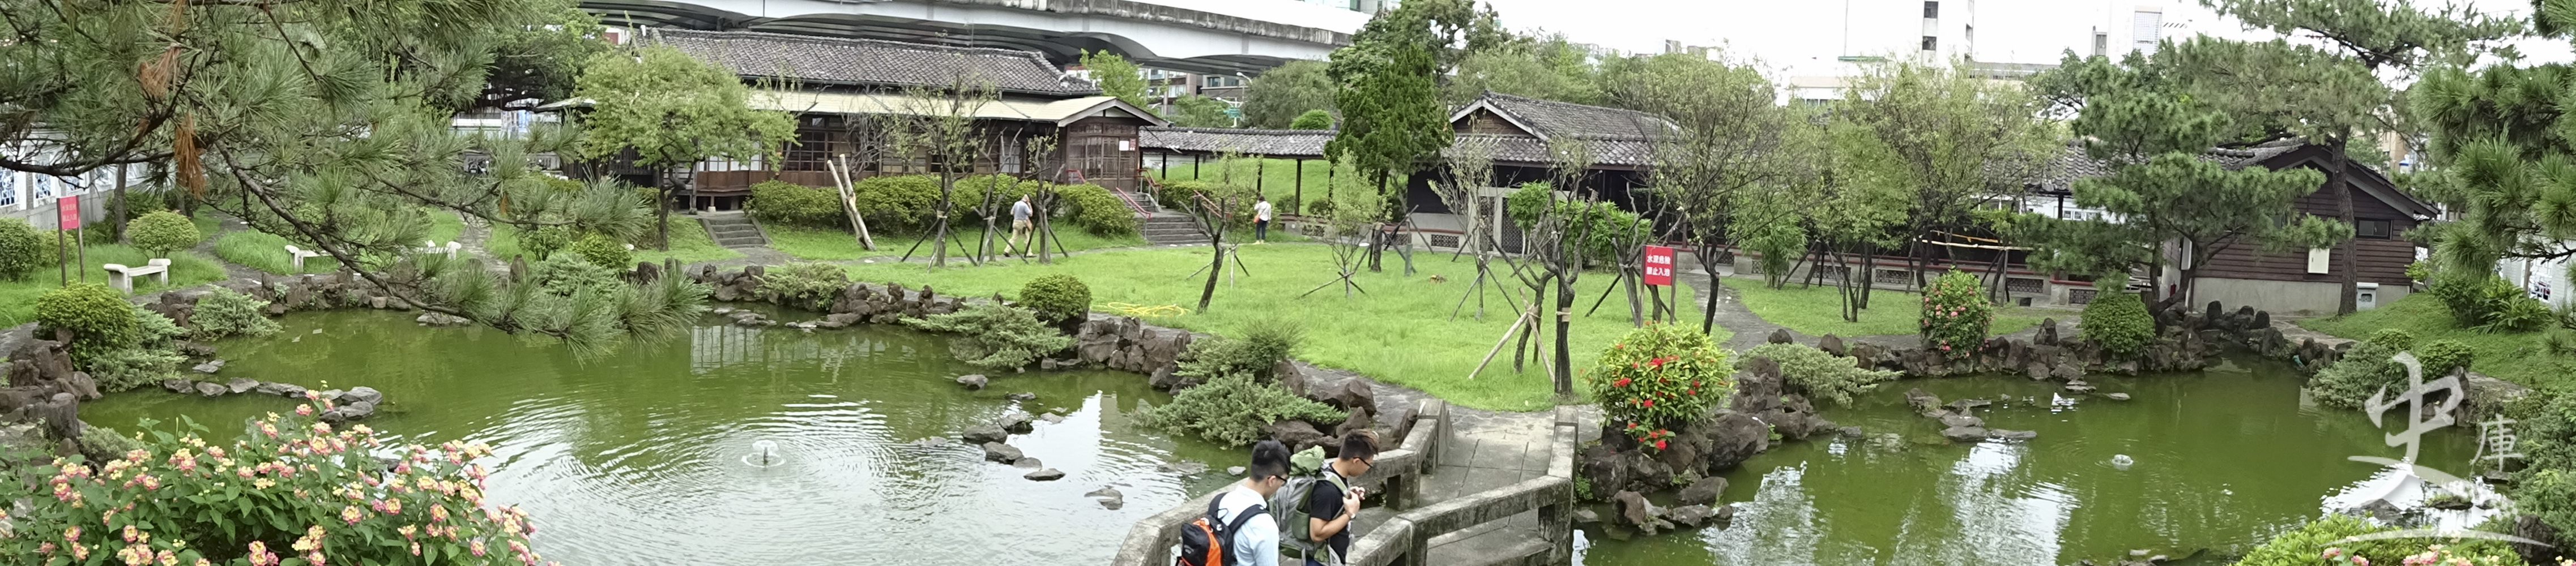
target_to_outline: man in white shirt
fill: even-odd
[[[1255,224],[1255,244],[1266,243],[1266,229],[1272,219],[1272,205],[1267,201],[1266,196],[1261,196],[1257,201],[1253,208]]]
[[[1013,251],[1024,257],[1032,255],[1026,245],[1033,229],[1032,216],[1034,212],[1029,197],[1025,195],[1011,205],[1010,211],[1013,217],[1011,238],[1008,243]]]
[[[1291,454],[1285,445],[1275,440],[1265,440],[1254,444],[1246,478],[1230,486],[1219,498],[1219,516],[1229,524],[1236,520],[1238,515],[1256,506],[1266,506],[1270,497],[1287,484],[1288,462]],[[1261,509],[1262,516],[1246,522],[1228,543],[1234,566],[1278,566],[1280,537],[1277,521],[1269,516],[1270,511]]]

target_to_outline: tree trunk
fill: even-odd
[[[933,239],[933,259],[931,265],[935,267],[945,266],[946,252],[950,214],[953,208],[953,174],[944,167],[941,176],[941,197],[934,219],[935,225]]]
[[[1857,308],[1864,309],[1869,308],[1875,285],[1875,246],[1873,242],[1864,241],[1861,245],[1861,253],[1863,269],[1866,273],[1861,280],[1861,286]]]
[[[1704,271],[1708,275],[1709,285],[1707,298],[1703,302],[1702,333],[1707,334],[1714,332],[1714,314],[1717,309],[1716,303],[1722,289],[1721,277],[1716,272],[1709,253],[1713,247],[1722,253],[1725,249],[1721,246],[1713,246],[1702,244],[1695,254]],[[1676,295],[1676,303],[1681,302],[1681,298]],[[1738,263],[1743,259],[1739,256]]]
[[[657,168],[653,174],[655,186],[660,189],[656,192],[660,197],[659,202],[655,203],[657,214],[657,249],[667,251],[669,238],[668,203],[676,193],[675,187],[670,186],[667,180],[667,168]]]
[[[1202,313],[1206,312],[1209,307],[1220,276],[1224,270],[1225,250],[1221,243],[1223,233],[1222,225],[1218,225],[1219,229],[1211,230],[1212,262],[1197,308]]]
[[[117,168],[117,178],[111,206],[112,231],[114,241],[121,243],[126,241],[127,208],[126,204],[127,192],[127,165],[120,164]]]
[[[2348,188],[2350,160],[2346,153],[2348,142],[2347,136],[2338,136],[2330,143],[2332,164],[2325,188],[2334,192],[2340,218],[2347,226],[2355,226],[2356,217],[2354,201]],[[2358,238],[2346,238],[2339,247],[2341,253],[2339,302],[2336,309],[2337,315],[2350,314],[2356,311],[2358,274],[2357,258]]]
[[[1558,299],[1555,319],[1554,354],[1552,376],[1556,393],[1560,399],[1569,398],[1573,393],[1572,375],[1570,360],[1570,314],[1576,295],[1573,285],[1575,280],[1571,277],[1559,277],[1558,282]],[[1568,266],[1569,271],[1580,266]]]
[[[1515,348],[1514,370],[1516,374],[1525,370],[1527,354],[1530,350],[1529,343],[1531,334],[1536,333],[1539,323],[1536,318],[1516,323],[1527,325],[1527,330],[1521,333]],[[1533,306],[1545,303],[1547,294],[1546,285],[1544,281],[1532,287],[1535,294],[1533,301]]]

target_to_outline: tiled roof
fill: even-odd
[[[1139,133],[1140,144],[1147,149],[1211,154],[1228,152],[1286,158],[1322,158],[1324,145],[1335,136],[1336,130],[1295,130],[1143,127]],[[1548,142],[1531,136],[1461,134],[1447,153],[1455,155],[1458,144],[1477,143],[1478,139],[1492,144],[1491,159],[1502,164],[1542,165],[1549,162]],[[1580,141],[1591,148],[1595,164],[1642,167],[1652,165],[1653,148],[1648,142],[1640,140],[1585,139]]]
[[[991,48],[973,48],[863,39],[833,38],[758,32],[655,29],[651,39],[742,75],[786,79],[815,83],[885,86],[948,86],[960,71],[989,82],[1000,92],[1068,97],[1085,96],[1101,93],[1095,84],[1066,74],[1036,52]]]
[[[1589,147],[1594,164],[1639,167],[1647,167],[1653,165],[1654,149],[1650,142],[1641,140],[1605,139],[1580,139],[1581,143]],[[1491,156],[1494,161],[1500,163],[1535,164],[1542,165],[1550,163],[1549,142],[1532,137],[1496,135],[1494,148]],[[1462,142],[1469,136],[1460,135]]]
[[[2057,158],[2039,171],[2034,184],[2044,191],[2056,192],[2071,191],[2073,182],[2078,179],[2111,175],[2113,171],[2112,163],[2090,156],[2081,141],[2068,141]],[[2200,155],[2202,159],[2218,163],[2228,169],[2233,170],[2256,164],[2298,149],[2302,144],[2294,140],[2290,140],[2245,148],[2214,148]]]
[[[1589,139],[1616,139],[1641,140],[1662,136],[1669,123],[1659,116],[1637,111],[1537,99],[1486,91],[1476,103],[1490,105],[1536,130],[1536,134],[1547,137],[1573,137]]]

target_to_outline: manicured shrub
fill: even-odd
[[[1962,359],[1967,357],[1985,340],[1994,309],[1983,296],[1983,289],[1977,277],[1962,271],[1952,270],[1933,279],[1923,294],[1920,329],[1924,347],[1937,349],[1948,359]]]
[[[575,234],[572,228],[562,225],[549,225],[532,230],[521,230],[518,239],[520,249],[533,259],[542,261],[553,257],[557,251],[563,250],[573,242]]]
[[[1506,196],[1505,214],[1517,225],[1525,229],[1534,225],[1554,200],[1552,185],[1545,182],[1525,182]]]
[[[1239,374],[1252,376],[1258,380],[1267,381],[1276,377],[1272,371],[1280,361],[1290,357],[1302,339],[1302,329],[1285,322],[1269,320],[1256,322],[1246,330],[1241,338],[1213,337],[1192,342],[1179,361],[1175,374],[1204,381],[1211,381],[1216,377]]]
[[[2402,558],[2422,549],[2410,540],[2380,540],[2339,543],[2335,542],[2347,537],[2392,530],[2396,527],[2377,526],[2354,516],[2337,514],[2314,520],[2292,530],[2279,534],[2238,559],[2236,566],[2316,566],[2321,564],[2347,566],[2356,564],[2350,557],[2363,555],[2369,564],[2399,564]]]
[[[757,220],[764,223],[830,228],[839,228],[847,226],[847,216],[836,189],[811,187],[771,179],[751,186],[752,196],[745,205],[746,210]]]
[[[567,250],[572,254],[595,265],[614,270],[622,271],[634,265],[631,253],[617,238],[603,234],[593,233],[578,239]]]
[[[174,212],[160,211],[141,216],[128,225],[128,236],[133,245],[155,258],[166,257],[174,251],[195,246],[202,240],[202,236],[194,223],[188,218]]]
[[[2428,379],[2447,373],[2453,368],[2469,369],[2474,361],[2474,350],[2464,343],[2456,340],[2442,339],[2424,343],[2413,350]]]
[[[204,438],[207,428],[190,423],[177,433],[153,430],[137,448],[103,463],[64,458],[28,469],[44,482],[7,482],[18,489],[8,497],[32,506],[10,513],[14,531],[45,536],[0,537],[0,553],[46,564],[450,564],[494,566],[544,563],[525,538],[535,529],[525,513],[511,506],[491,507],[484,501],[488,470],[472,461],[492,453],[487,445],[450,442],[436,447],[390,442],[361,424],[340,432],[329,425],[270,415],[232,441]],[[310,414],[327,401],[295,411]]]
[[[2139,295],[2123,292],[2100,294],[2083,309],[2078,324],[2079,337],[2102,348],[2106,352],[2121,356],[2133,356],[2142,351],[2154,338],[2154,321]]]
[[[923,175],[873,177],[857,181],[853,186],[856,204],[872,229],[897,230],[916,229],[926,226],[931,213],[940,201],[941,192],[937,177]]]
[[[1181,434],[1195,434],[1207,440],[1231,446],[1247,445],[1260,438],[1266,424],[1294,420],[1312,423],[1337,423],[1347,418],[1347,414],[1326,404],[1296,396],[1277,383],[1260,380],[1248,374],[1225,374],[1176,394],[1170,403],[1159,407],[1144,406],[1139,417],[1139,424]]]
[[[1137,222],[1134,209],[1126,201],[1105,188],[1096,185],[1083,184],[1056,187],[1058,197],[1071,206],[1071,222],[1079,228],[1094,235],[1109,236],[1131,235],[1137,233]]]
[[[212,340],[230,336],[265,336],[277,333],[282,329],[277,322],[265,316],[263,310],[271,303],[228,289],[219,287],[199,298],[189,318],[194,327],[193,338],[197,340]]]
[[[77,282],[46,292],[36,300],[37,336],[50,337],[59,329],[70,330],[74,336],[68,350],[75,360],[83,363],[114,350],[131,347],[140,339],[140,327],[132,305],[118,292],[100,283]]]
[[[2528,312],[2528,307],[2516,307],[2516,303],[2533,300],[2519,287],[2499,276],[2489,273],[2437,272],[2427,290],[2444,304],[2453,317],[2456,325],[2462,328],[2477,328],[2483,331],[2510,331],[2526,322],[2517,319],[2497,320],[2493,316],[2509,309],[2520,308]],[[2502,323],[2491,328],[2481,328],[2492,323]]]
[[[986,193],[993,193],[994,212],[999,219],[1008,220],[1010,203],[1041,188],[1046,183],[1039,181],[1032,181],[1001,174],[989,174],[959,178],[952,186],[952,194],[958,215],[973,217],[973,208],[985,205]]]
[[[1632,237],[1652,237],[1652,227],[1637,214],[1620,209],[1615,204],[1604,201],[1562,201],[1557,204],[1557,215],[1565,221],[1567,240],[1577,245],[1588,262],[1604,262],[1613,260],[1622,250],[1623,244],[1630,241]]]
[[[185,359],[177,350],[176,340],[188,332],[163,315],[129,305],[131,318],[135,319],[137,340],[134,344],[102,353],[87,360],[83,366],[94,378],[102,391],[122,391],[178,377],[179,366]]]
[[[1660,451],[1671,434],[1670,429],[1702,416],[1710,406],[1724,402],[1733,394],[1732,367],[1726,350],[1718,348],[1706,334],[1678,325],[1657,323],[1633,330],[1600,354],[1599,365],[1587,374],[1590,393],[1602,409],[1604,422],[1621,426],[1641,444]]]
[[[55,252],[46,246],[52,242],[41,237],[36,229],[22,219],[0,219],[0,280],[18,281],[26,279],[40,267],[50,267]]]
[[[617,272],[590,262],[571,254],[560,254],[531,264],[530,269],[530,280],[549,295],[567,297],[588,293],[604,296],[612,296],[626,288]]]
[[[1028,309],[992,304],[983,304],[965,308],[958,312],[904,320],[905,324],[926,330],[962,334],[950,341],[951,352],[968,364],[991,369],[1012,369],[1024,367],[1041,357],[1066,349],[1072,345],[1072,338],[1047,325]]]
[[[2405,379],[2404,367],[2391,360],[2396,351],[2375,343],[2363,342],[2347,352],[2335,363],[2320,370],[2310,381],[2308,385],[2312,397],[2321,404],[2334,407],[2359,408],[2374,393],[2386,387],[2399,386]]]
[[[2365,338],[2364,342],[2377,345],[2390,351],[2407,351],[2413,349],[2416,339],[2412,333],[2401,329],[2388,328],[2375,331]]]
[[[1876,384],[1895,379],[1899,373],[1891,370],[1861,369],[1857,358],[1835,355],[1816,348],[1794,343],[1768,343],[1751,349],[1743,354],[1748,358],[1758,356],[1769,358],[1779,363],[1785,381],[1811,398],[1847,407],[1854,396],[1874,389]]]
[[[829,305],[850,282],[846,271],[835,265],[817,262],[793,262],[765,270],[757,291],[774,303],[811,310],[827,310]]]
[[[1327,130],[1333,128],[1333,119],[1329,112],[1319,109],[1313,109],[1300,114],[1289,125],[1289,129],[1306,130]]]
[[[1057,274],[1038,277],[1025,283],[1019,293],[1020,304],[1035,311],[1041,318],[1056,321],[1070,320],[1085,315],[1092,301],[1089,286],[1073,276]]]

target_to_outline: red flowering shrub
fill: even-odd
[[[1647,450],[1662,450],[1673,433],[1669,429],[1705,415],[1710,406],[1726,401],[1732,394],[1732,368],[1727,351],[1716,347],[1707,335],[1679,325],[1653,324],[1633,331],[1602,352],[1598,367],[1586,373],[1591,395],[1601,407],[1605,421],[1622,427]]]
[[[1924,348],[1937,350],[1947,359],[1965,359],[1986,339],[1988,329],[1993,317],[1993,307],[1984,296],[1982,286],[1976,276],[1960,271],[1952,270],[1931,281],[1922,297],[1920,332]]]
[[[384,445],[366,425],[342,430],[271,413],[238,438],[227,443],[203,440],[204,427],[184,420],[187,433],[153,432],[140,449],[95,466],[76,457],[31,470],[47,480],[36,487],[9,480],[0,499],[26,498],[34,504],[30,512],[6,515],[18,537],[0,536],[0,554],[43,564],[115,564],[271,566],[382,565],[533,565],[543,561],[526,542],[534,528],[524,513],[512,506],[488,507],[483,500],[485,469],[468,461],[489,453],[489,447],[452,442],[437,447]],[[326,400],[298,409],[298,415],[329,407]]]

